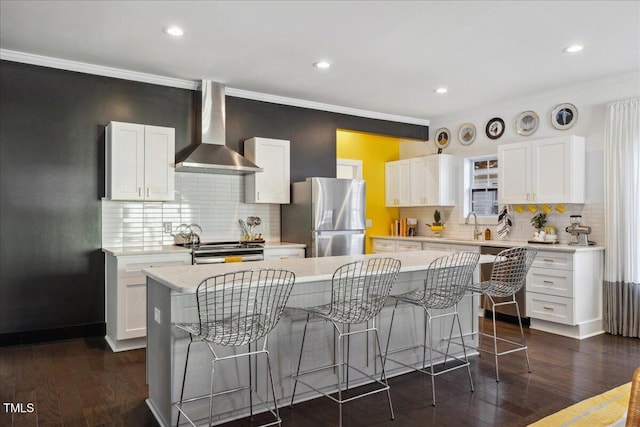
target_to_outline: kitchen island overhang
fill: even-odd
[[[144,270],[147,276],[147,382],[149,386],[148,404],[161,426],[176,425],[177,411],[172,405],[180,398],[188,335],[173,326],[177,322],[197,321],[196,288],[207,277],[234,271],[261,268],[273,268],[291,270],[297,277],[285,313],[267,339],[279,406],[289,404],[293,383],[290,377],[296,370],[306,314],[296,308],[322,304],[328,302],[331,292],[331,281],[334,271],[341,265],[363,258],[380,257],[380,254],[264,261],[247,264],[230,263],[226,264],[152,268]],[[400,273],[390,294],[397,294],[422,286],[429,265],[434,259],[451,253],[442,251],[414,251],[388,254],[402,262]],[[333,327],[328,322],[318,321],[309,326],[302,364],[314,367],[334,363]],[[194,344],[191,350],[185,390],[185,398],[208,393],[210,385],[211,355],[205,344]],[[424,335],[423,310],[410,307],[395,314],[392,348],[407,347],[422,341]],[[380,374],[380,363],[375,357],[374,338],[364,335],[350,340],[350,361],[370,374]],[[458,308],[467,347],[476,347],[478,307],[477,297],[470,295],[462,300]],[[248,416],[249,399],[247,393],[228,398],[220,398],[214,405],[217,423]],[[228,368],[216,371],[216,388],[225,389],[248,383],[248,366],[246,362],[230,363]],[[392,307],[387,305],[375,319],[385,348]],[[197,419],[208,419],[209,404],[206,398],[185,408]],[[337,376],[325,372],[312,379],[319,387],[336,390]],[[434,341],[446,347],[444,337],[448,336],[450,321],[446,320],[434,326]],[[402,362],[416,366],[422,363],[422,350],[403,353]],[[389,362],[386,368],[388,377],[410,372],[408,368]],[[321,396],[314,391],[298,389],[295,401],[302,401]],[[358,386],[369,380],[352,376],[349,386]],[[223,346],[220,354],[233,354],[237,349]],[[259,379],[265,378],[264,366],[256,365]],[[265,381],[258,381],[260,393],[266,393]],[[493,257],[483,256],[480,262],[492,261]],[[463,351],[456,344],[454,354]]]

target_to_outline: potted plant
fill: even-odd
[[[543,229],[547,222],[547,214],[542,212],[532,217],[530,222],[533,227],[536,228],[538,235],[542,229]]]
[[[441,215],[440,211],[436,209],[433,216],[434,220],[434,222],[429,226],[432,232],[433,231],[434,232],[434,236],[436,237],[440,237],[441,235],[440,233],[444,230],[444,226],[441,222]]]

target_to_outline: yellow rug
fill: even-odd
[[[627,383],[604,393],[582,401],[544,418],[528,426],[531,427],[558,427],[562,426],[581,427],[589,427],[619,425],[624,426],[624,421],[629,402],[631,383]]]

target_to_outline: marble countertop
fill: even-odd
[[[564,244],[555,244],[531,243],[524,241],[496,240],[475,240],[453,239],[444,237],[436,238],[438,237],[416,236],[408,237],[377,235],[372,235],[371,238],[392,240],[411,241],[448,244],[478,246],[509,247],[526,246],[531,246],[535,247],[539,250],[549,251],[566,252],[591,251],[601,251],[605,249],[603,246],[580,246]]]
[[[182,246],[172,245],[159,245],[155,246],[123,247],[102,248],[103,252],[116,256],[139,255],[170,254],[183,252],[190,254],[191,250]],[[264,245],[265,249],[274,248],[305,248],[306,244],[283,242],[266,242]]]
[[[359,259],[382,256],[379,254],[370,254],[366,255],[342,256],[298,259],[288,259],[253,262],[248,266],[243,265],[242,267],[235,263],[227,263],[203,265],[156,267],[144,269],[143,272],[149,277],[179,293],[193,293],[199,284],[207,277],[245,269],[267,268],[284,269],[291,271],[296,275],[296,283],[320,282],[331,279],[336,269],[342,265]],[[437,250],[427,250],[423,251],[399,252],[388,255],[401,261],[401,272],[408,272],[425,270],[434,259],[450,253]],[[492,255],[482,255],[480,262],[492,262],[496,258]]]

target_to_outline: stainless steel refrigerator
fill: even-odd
[[[306,244],[306,257],[317,257],[364,254],[365,245],[365,180],[359,180],[309,177],[303,182],[292,183],[292,198],[290,204],[282,206],[281,225],[281,233],[282,241]]]

